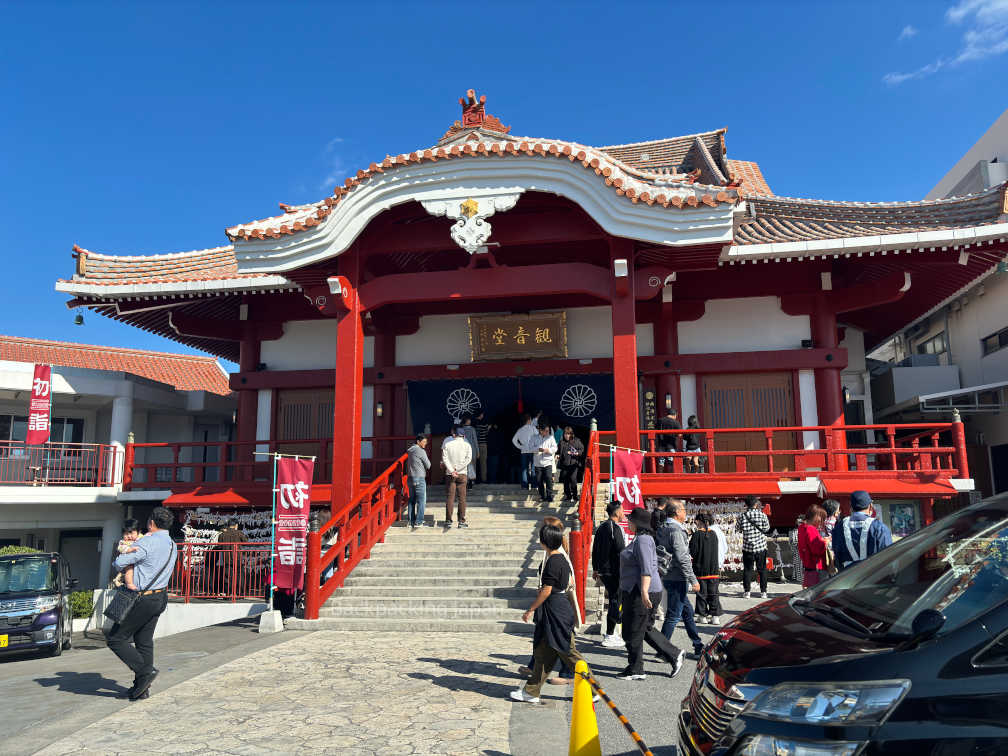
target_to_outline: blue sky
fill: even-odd
[[[52,283],[72,274],[71,245],[116,254],[174,252],[223,244],[225,226],[277,213],[278,204],[319,200],[347,175],[383,156],[431,145],[459,115],[458,99],[469,86],[487,96],[487,109],[520,135],[563,138],[596,145],[645,140],[727,127],[728,157],[758,161],[775,194],[846,200],[921,199],[1007,106],[1008,0],[963,0],[956,2],[726,2],[708,3],[236,3],[8,4],[0,35],[3,56],[0,233],[5,264],[5,294],[0,300],[0,333],[183,352],[182,346],[89,313],[79,328]]]

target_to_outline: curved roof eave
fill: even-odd
[[[734,189],[670,182],[666,185],[642,181],[625,172],[576,155],[555,155],[564,159],[544,160],[542,156],[492,154],[474,159],[433,160],[382,171],[357,184],[328,209],[322,221],[300,231],[260,235],[265,238],[236,238],[234,248],[239,273],[283,273],[345,252],[370,221],[389,208],[411,201],[460,200],[536,191],[561,195],[580,205],[608,234],[669,246],[730,242],[738,194]]]

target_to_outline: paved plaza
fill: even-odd
[[[513,704],[506,695],[521,683],[516,670],[529,657],[531,636],[502,633],[438,633],[288,632],[261,637],[246,623],[191,632],[157,642],[161,673],[148,700],[130,704],[115,697],[130,684],[129,672],[94,640],[56,659],[10,659],[0,664],[0,696],[25,705],[8,710],[11,729],[3,754],[209,754],[430,754],[544,756],[567,752],[571,688],[546,685],[541,706]],[[675,715],[691,680],[692,662],[674,679],[668,678],[668,667],[646,651],[648,680],[630,683],[612,677],[625,665],[623,651],[603,648],[594,635],[581,637],[578,644],[605,690],[617,703],[656,754],[674,754]],[[635,754],[632,741],[604,704],[596,705],[604,754]],[[726,617],[759,602],[740,598],[737,584],[726,587]],[[686,649],[690,646],[681,627],[674,640]],[[796,586],[771,585],[771,594],[794,590]],[[717,628],[700,626],[707,639]]]

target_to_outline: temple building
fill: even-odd
[[[638,143],[590,146],[562,139],[515,136],[471,89],[460,101],[462,116],[433,144],[371,162],[317,203],[281,206],[279,215],[226,228],[228,244],[194,251],[129,257],[75,247],[76,271],[55,286],[82,307],[239,364],[229,381],[238,398],[236,438],[213,464],[178,460],[168,480],[137,464],[127,472],[127,487],[162,490],[169,506],[269,506],[271,486],[261,452],[278,450],[319,456],[312,501],[337,509],[399,456],[414,433],[444,434],[458,417],[481,414],[500,428],[495,465],[497,480],[507,479],[510,439],[522,411],[540,410],[556,425],[570,425],[583,435],[596,426],[604,443],[654,452],[656,422],[672,408],[683,422],[695,415],[707,443],[701,471],[688,473],[682,459],[646,458],[644,493],[714,498],[759,494],[788,522],[811,500],[866,488],[878,499],[948,500],[972,489],[961,426],[952,415],[908,426],[874,424],[865,353],[986,274],[1005,259],[1008,211],[1005,183],[965,196],[929,201],[870,203],[776,197],[756,162],[729,158],[725,129]]]

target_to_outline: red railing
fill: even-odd
[[[126,470],[123,483],[127,490],[170,488],[173,484],[182,483],[199,485],[214,484],[269,482],[272,475],[272,463],[268,455],[275,452],[316,457],[315,483],[331,483],[332,439],[305,439],[301,440],[273,440],[249,442],[194,442],[129,444],[126,449]],[[414,436],[362,437],[362,450],[372,456],[361,459],[362,480],[371,480],[399,457],[393,450],[404,449],[414,440]]]
[[[361,560],[368,558],[374,545],[383,541],[385,532],[397,518],[406,496],[406,466],[407,454],[403,454],[389,467],[350,501],[338,508],[333,517],[321,527],[314,519],[310,524],[307,549],[307,567],[305,579],[305,619],[318,619],[320,607],[344,581]],[[328,545],[322,552],[323,541]]]
[[[54,443],[31,445],[22,442],[0,441],[0,484],[59,486],[111,486],[119,483],[123,474],[123,450],[116,446],[96,444]]]
[[[949,477],[969,477],[963,424],[953,423],[892,424],[755,428],[693,429],[669,431],[641,430],[642,450],[646,452],[645,473],[675,475],[690,473],[718,476],[740,476],[748,474],[779,474],[785,477],[821,472],[861,476],[866,473],[892,473],[916,471],[940,472]],[[852,445],[847,443],[847,433],[872,431],[881,439],[874,444]],[[700,451],[683,451],[683,437],[688,435],[700,441]],[[676,438],[676,451],[661,451],[661,439]],[[821,448],[804,448],[806,434],[814,434]],[[602,432],[607,439],[613,437],[613,432]],[[757,448],[735,448],[743,445]]]
[[[591,551],[591,545],[594,528],[594,516],[600,473],[598,431],[592,431],[586,448],[585,465],[578,510],[578,520],[573,525],[570,537],[571,560],[574,572],[576,591],[582,621],[586,621],[585,599]]]
[[[252,599],[264,601],[269,583],[271,546],[269,542],[231,543],[224,544],[186,542],[178,544],[178,557],[168,589],[170,597],[183,598],[187,603],[192,599],[215,599],[219,601],[236,601],[242,599]]]

